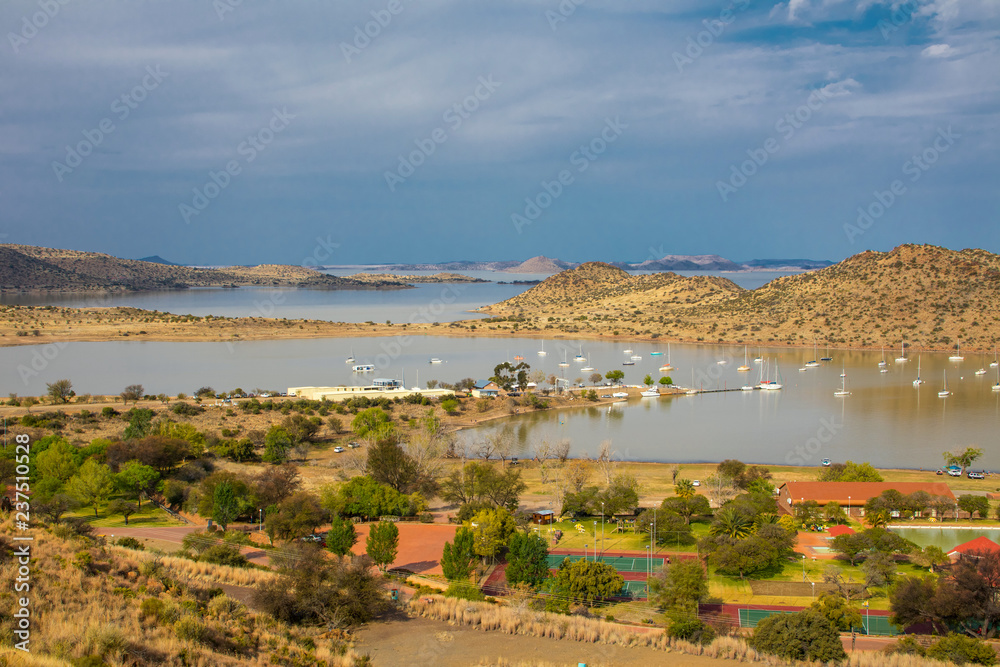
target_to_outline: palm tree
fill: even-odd
[[[680,479],[675,481],[674,488],[675,494],[679,497],[686,499],[692,497],[696,493],[695,488],[691,480],[685,479]]]
[[[732,507],[724,507],[716,513],[715,518],[710,529],[711,535],[723,535],[735,539],[741,539],[750,535],[753,529],[753,522],[743,513]]]

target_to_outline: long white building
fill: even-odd
[[[321,400],[325,399],[333,401],[343,400],[357,396],[366,396],[374,398],[386,397],[390,398],[403,397],[413,394],[419,394],[432,398],[436,398],[454,395],[454,391],[449,389],[435,389],[405,388],[401,380],[393,379],[377,378],[372,380],[372,384],[365,386],[305,387],[288,387],[288,395],[313,400]]]

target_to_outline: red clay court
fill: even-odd
[[[399,531],[399,546],[396,560],[392,563],[391,568],[401,568],[417,574],[442,575],[440,560],[445,543],[453,540],[458,527],[454,525],[410,523],[398,522],[396,525]],[[351,550],[357,554],[366,554],[366,542],[371,524],[359,524],[355,525],[358,536],[358,541]]]

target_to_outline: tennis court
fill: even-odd
[[[646,572],[651,567],[654,572],[662,567],[664,563],[664,558],[623,557],[619,556],[600,556],[597,560],[613,567],[619,572]],[[584,559],[583,555],[572,555],[550,554],[547,556],[549,569],[557,569],[562,561],[568,558],[572,562]],[[587,560],[593,560],[593,557],[586,557]]]

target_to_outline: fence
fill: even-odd
[[[881,615],[872,616],[867,614],[862,614],[862,626],[854,629],[859,633],[869,635],[892,636],[898,635],[900,631],[889,622],[889,617]],[[746,609],[740,608],[739,613],[740,627],[754,628],[762,620],[774,614],[785,614],[798,613],[793,611],[758,609]]]

